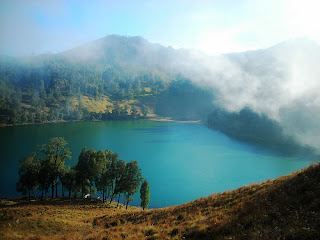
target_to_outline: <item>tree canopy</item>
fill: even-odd
[[[148,207],[150,200],[150,189],[148,181],[145,179],[143,179],[140,190],[141,206],[143,209],[148,208]]]
[[[36,156],[36,153],[32,152],[29,156],[25,157],[19,162],[20,166],[18,171],[19,179],[19,180],[16,185],[16,189],[18,192],[22,192],[24,195],[28,194],[29,201],[30,199],[31,192],[34,192],[38,186],[38,177],[40,170],[40,164],[39,160]]]

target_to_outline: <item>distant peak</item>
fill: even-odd
[[[116,40],[123,39],[134,40],[147,41],[147,40],[140,36],[133,36],[125,35],[111,34],[113,35],[108,35],[103,38],[106,39],[118,39]]]
[[[286,45],[290,47],[298,47],[311,46],[315,46],[319,47],[319,44],[315,41],[306,37],[298,37],[296,38],[290,39],[278,44],[279,45]]]

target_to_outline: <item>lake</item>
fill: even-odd
[[[68,161],[70,165],[75,165],[82,147],[93,148],[97,150],[106,149],[119,153],[119,157],[125,161],[138,160],[144,177],[149,181],[151,195],[150,208],[164,207],[183,203],[216,193],[234,189],[247,184],[260,182],[269,178],[272,179],[307,166],[312,162],[301,159],[280,157],[254,147],[231,139],[219,132],[209,129],[205,125],[190,123],[146,121],[110,121],[108,122],[77,122],[19,126],[0,128],[0,197],[15,197],[20,195],[15,190],[15,184],[18,178],[17,170],[19,160],[32,152],[37,150],[37,146],[48,142],[51,137],[64,137],[69,144],[68,146],[72,153],[72,160]],[[137,194],[132,205],[140,205],[140,198]]]

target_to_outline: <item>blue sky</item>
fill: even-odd
[[[198,49],[208,54],[213,55],[230,52],[236,52],[267,47],[288,39],[303,36],[307,37],[320,42],[320,18],[318,12],[320,5],[317,0],[186,0],[138,0],[74,1],[53,0],[49,1],[31,0],[0,0],[0,54],[21,55],[39,54],[45,52],[59,52],[107,35],[116,34],[134,36],[141,36],[152,42],[156,42],[166,46],[172,46],[176,48],[191,48]]]

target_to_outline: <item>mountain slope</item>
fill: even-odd
[[[144,234],[152,239],[162,238],[211,239],[317,239],[320,235],[320,165],[316,164],[306,169],[274,180],[242,187],[236,190],[210,196],[188,203],[174,207],[129,213],[122,212],[115,215],[100,217],[93,220],[94,224],[105,227],[112,237],[120,238],[121,234],[120,228],[125,229],[126,233],[133,239],[140,234],[141,229],[145,229]],[[112,224],[118,220],[124,224],[119,227]]]
[[[171,61],[176,51],[172,48],[168,48],[158,44],[154,44],[149,42],[143,38],[138,36],[130,37],[115,35],[110,35],[67,51],[57,54],[61,57],[64,57],[69,60],[75,62],[89,62],[92,64],[104,65],[102,64],[117,65],[124,65],[128,64],[137,65],[146,65],[150,66],[159,64],[163,65]]]

